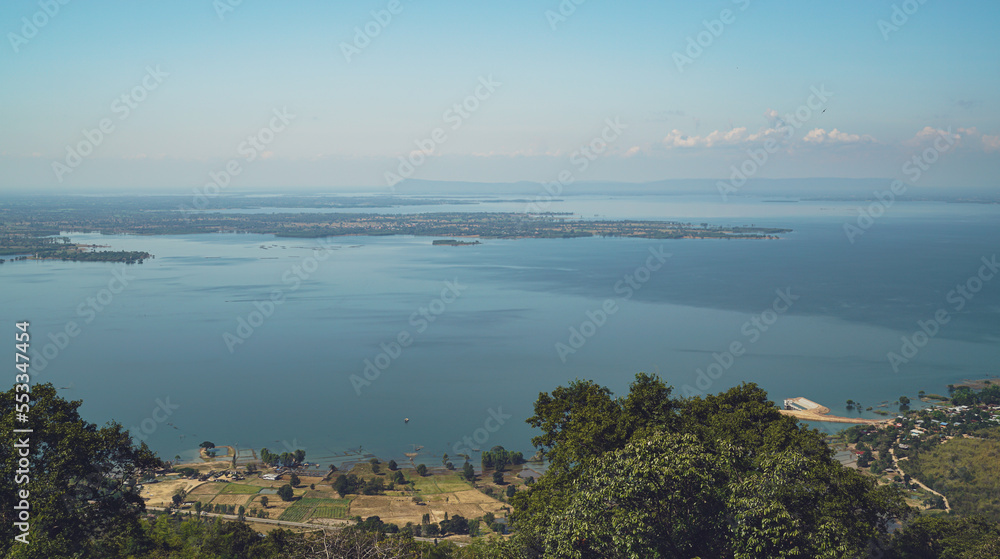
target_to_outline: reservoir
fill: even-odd
[[[53,382],[65,398],[83,400],[82,415],[91,422],[119,421],[164,458],[195,458],[201,441],[280,453],[305,448],[308,461],[325,464],[367,453],[398,460],[421,446],[416,462],[439,465],[443,453],[502,445],[530,456],[532,429],[525,423],[539,394],[575,379],[592,379],[622,395],[637,372],[659,373],[681,395],[719,392],[743,382],[758,382],[776,403],[799,395],[829,406],[833,415],[878,416],[844,408],[848,398],[868,406],[918,392],[945,393],[947,384],[995,374],[1000,357],[1000,280],[981,280],[959,308],[950,295],[995,258],[1000,237],[1000,205],[897,202],[851,243],[843,225],[855,223],[861,203],[837,201],[768,203],[763,200],[680,197],[568,197],[546,209],[585,217],[655,219],[792,228],[778,240],[659,240],[602,238],[485,240],[475,246],[434,246],[432,237],[355,237],[300,239],[230,233],[144,237],[72,233],[73,241],[155,254],[142,265],[9,260],[0,267],[5,321],[31,321],[34,382]],[[447,212],[516,210],[514,202],[447,207]],[[950,319],[930,335],[924,327],[942,309]],[[905,356],[905,362],[890,363],[890,352]]]

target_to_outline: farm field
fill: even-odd
[[[347,472],[337,472],[328,479],[301,476],[298,487],[293,487],[293,500],[284,502],[276,493],[277,489],[289,483],[288,475],[278,480],[263,480],[260,471],[239,482],[200,481],[180,478],[177,474],[160,477],[158,482],[144,486],[142,495],[149,506],[171,506],[173,495],[181,489],[186,493],[180,510],[190,510],[192,502],[200,502],[204,508],[216,505],[244,506],[248,513],[254,509],[265,511],[268,518],[321,525],[337,524],[358,517],[378,516],[382,521],[403,526],[408,522],[419,524],[426,513],[432,522],[439,522],[450,516],[460,515],[473,520],[489,513],[502,518],[506,513],[506,503],[487,495],[452,471],[433,472],[420,477],[413,468],[399,468],[409,483],[404,489],[383,490],[383,494],[369,495],[350,494],[342,496],[333,489],[332,484],[340,475],[354,475],[367,481],[376,478],[386,480],[394,473],[383,465],[375,471],[370,463],[357,463]],[[485,476],[481,476],[481,485],[490,486]],[[262,505],[266,496],[267,506]]]

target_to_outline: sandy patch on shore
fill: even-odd
[[[839,423],[878,425],[890,422],[892,420],[884,419],[850,418],[846,417],[827,415],[830,411],[827,407],[820,406],[820,408],[806,411],[794,410],[779,410],[781,414],[792,416],[802,420]]]

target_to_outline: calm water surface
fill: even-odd
[[[32,321],[35,381],[53,381],[67,398],[82,399],[84,417],[99,424],[114,419],[141,434],[163,457],[193,457],[201,440],[279,452],[304,447],[309,458],[325,464],[358,447],[390,459],[422,445],[426,464],[440,464],[440,453],[462,450],[467,436],[483,450],[497,444],[530,453],[531,429],[524,423],[538,394],[577,378],[593,379],[622,394],[637,371],[657,372],[679,390],[716,392],[748,380],[760,384],[775,399],[805,395],[842,414],[848,397],[871,406],[922,390],[942,393],[948,383],[996,373],[1000,354],[1000,277],[986,282],[958,311],[949,292],[967,283],[1000,248],[1000,205],[897,203],[853,244],[844,236],[843,223],[854,222],[859,204],[844,202],[770,203],[755,199],[578,197],[551,204],[549,211],[572,211],[587,218],[642,218],[791,227],[794,232],[777,241],[589,239],[488,241],[473,247],[432,247],[430,237],[340,237],[321,241],[234,234],[139,237],[72,234],[74,241],[152,252],[156,259],[125,268],[111,264],[28,261],[2,265],[4,319]],[[941,308],[950,318],[910,360],[895,371],[886,358]],[[443,211],[523,211],[523,203],[431,207]],[[624,279],[646,265],[653,253],[670,254],[657,270],[640,271],[631,288]],[[387,366],[368,384],[362,384],[366,359]],[[785,312],[771,314],[779,289],[795,299]],[[730,360],[724,353],[736,341],[746,352]],[[402,335],[413,343],[397,352],[392,343]],[[80,328],[76,337],[60,336],[70,322]],[[618,310],[602,319],[598,311],[607,304]],[[581,346],[570,329],[590,334]],[[283,301],[272,308],[265,301],[280,294]],[[575,352],[557,352],[559,342]]]

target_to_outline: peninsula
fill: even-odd
[[[277,211],[269,213],[240,204],[226,212],[226,199],[213,200],[219,211],[179,211],[189,199],[177,196],[172,207],[161,196],[145,202],[140,198],[108,198],[103,205],[93,199],[61,198],[34,199],[6,204],[0,210],[0,255],[45,259],[139,262],[151,256],[146,252],[94,251],[60,236],[70,232],[96,232],[112,235],[165,235],[231,232],[275,235],[279,237],[312,238],[340,236],[375,236],[404,235],[460,238],[487,239],[621,237],[653,239],[676,239],[773,240],[790,229],[751,226],[718,226],[661,220],[585,220],[566,213],[474,212],[447,212],[402,214],[348,213],[340,211]]]

